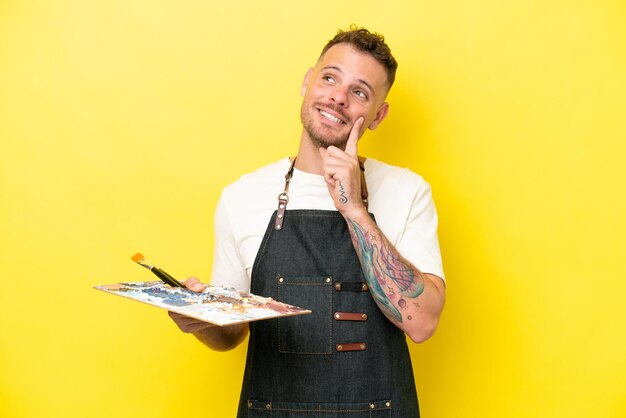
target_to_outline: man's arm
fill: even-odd
[[[398,254],[397,250],[393,247],[367,213],[362,214],[354,214],[354,218],[346,217],[353,244],[360,261],[371,294],[385,316],[408,335],[415,342],[422,342],[428,339],[435,331],[444,305],[445,293],[443,282],[438,276],[422,273],[410,263]]]
[[[352,241],[359,259],[373,298],[387,318],[400,328],[415,342],[423,342],[435,332],[445,300],[445,288],[442,280],[435,275],[424,274],[401,256],[370,217],[361,200],[360,172],[357,147],[362,122],[360,118],[354,125],[344,151],[336,147],[320,148],[323,165],[324,177],[336,207],[345,218],[351,234]]]
[[[226,351],[235,348],[244,340],[248,333],[248,323],[221,327],[215,325],[173,312],[169,311],[169,315],[183,332],[192,334],[211,349],[218,351]],[[184,283],[188,289],[198,292],[201,292],[207,287],[196,278],[190,278],[184,281]]]

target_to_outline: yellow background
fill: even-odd
[[[0,4],[0,312],[0,417],[233,417],[239,392],[246,346],[227,353],[213,353],[177,329],[163,311],[92,290],[92,285],[152,277],[128,259],[139,250],[176,277],[209,277],[212,257],[212,216],[221,188],[245,172],[296,152],[299,136],[299,86],[304,73],[336,30],[356,23],[384,33],[400,64],[388,120],[361,140],[360,153],[420,172],[432,185],[440,217],[440,239],[449,283],[447,304],[438,333],[425,344],[410,346],[423,415],[428,418],[493,417],[617,418],[626,416],[626,303],[624,162],[626,158],[626,9],[622,0],[466,1],[322,1],[303,4],[292,1],[3,0]]]

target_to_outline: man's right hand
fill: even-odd
[[[171,311],[167,311],[169,315],[179,328],[186,333],[191,333],[206,345],[211,348],[218,351],[224,351],[232,349],[241,343],[247,335],[248,331],[248,327],[247,323],[221,327]],[[183,282],[188,289],[197,292],[202,292],[208,287],[195,277],[191,277],[183,281]]]
[[[183,284],[189,289],[195,292],[203,292],[208,286],[200,281],[198,278],[194,277],[190,277],[183,281]]]
[[[174,312],[168,310],[168,314],[181,330],[186,333],[195,333],[203,330],[207,328],[214,327],[215,325],[187,316]],[[183,281],[183,283],[188,289],[198,293],[204,291],[207,287],[207,285],[202,283],[197,277],[191,277]]]

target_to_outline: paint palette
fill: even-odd
[[[233,288],[210,286],[202,292],[194,292],[185,288],[173,287],[159,281],[152,282],[125,282],[113,284],[95,286],[96,289],[162,308],[217,325],[222,326],[280,317],[307,314],[311,313],[311,311],[274,300],[274,299],[238,291]]]

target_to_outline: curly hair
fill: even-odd
[[[387,80],[388,90],[394,84],[396,70],[398,65],[396,60],[392,55],[390,49],[384,40],[384,36],[355,25],[351,25],[349,30],[345,31],[341,30],[324,46],[320,58],[333,46],[340,43],[347,43],[359,50],[370,55],[380,63],[387,70]]]

